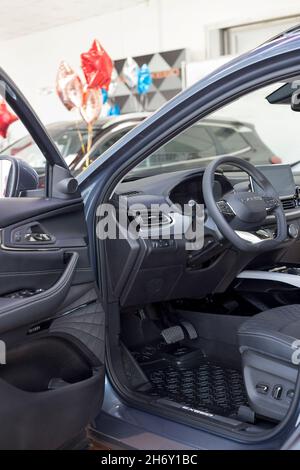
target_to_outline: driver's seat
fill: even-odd
[[[242,324],[238,332],[239,345],[242,356],[244,380],[251,408],[259,415],[277,420],[283,419],[287,412],[295,392],[295,387],[300,359],[300,305],[290,305],[272,309],[256,315]]]

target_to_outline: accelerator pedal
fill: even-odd
[[[162,329],[161,335],[164,339],[167,344],[174,344],[178,342],[185,340],[183,339],[188,339],[192,340],[197,339],[198,335],[194,327],[191,323],[184,321],[179,325],[175,325],[170,327],[163,330]]]
[[[198,337],[197,331],[196,330],[192,324],[186,321],[182,321],[181,324],[181,325],[187,334],[188,338],[191,340],[197,339]]]
[[[182,327],[178,325],[176,325],[165,329],[161,331],[161,335],[167,344],[173,344],[181,341],[185,339],[185,336],[184,331]]]

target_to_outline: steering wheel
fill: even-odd
[[[203,197],[209,214],[222,234],[226,238],[237,248],[242,251],[251,252],[261,252],[276,249],[287,237],[287,224],[283,206],[275,189],[266,177],[254,166],[248,162],[235,157],[220,157],[209,164],[204,172],[203,181]],[[215,174],[218,167],[225,164],[236,167],[245,172],[252,178],[261,189],[261,192],[238,192],[233,190],[225,194],[220,201],[216,201],[214,195],[214,188]],[[277,227],[276,236],[266,239],[261,239],[250,234],[249,232],[258,230],[262,228],[268,214],[275,214]]]

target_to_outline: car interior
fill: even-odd
[[[78,182],[13,82],[0,70],[9,87],[6,99],[15,112],[24,119],[28,131],[38,141],[45,168],[45,185],[40,188],[38,174],[27,162],[11,155],[0,155],[0,279],[0,384],[1,448],[9,449],[82,448],[88,424],[92,422],[95,429],[104,398],[106,372],[122,400],[134,407],[202,428],[256,438],[283,423],[299,399],[298,380],[300,320],[299,292],[300,282],[300,191],[289,164],[256,166],[246,158],[228,154],[209,157],[204,166],[178,165],[144,174],[127,173],[120,181],[115,180],[108,197],[112,212],[102,217],[100,204],[95,219],[99,260],[91,258],[94,232],[92,224],[86,224],[86,213]],[[275,132],[271,114],[264,121],[275,142],[275,135],[281,141],[283,136]],[[117,228],[116,236],[104,236],[107,224]],[[275,104],[266,99],[265,106],[273,108],[281,101],[278,97]],[[94,266],[100,267],[97,286]],[[5,345],[6,362],[1,354]],[[299,116],[284,105],[293,116]],[[297,141],[289,149],[297,149]]]
[[[237,157],[226,155],[214,159],[206,168],[180,169],[133,178],[131,173],[120,182],[111,197],[120,235],[129,232],[129,237],[107,238],[103,243],[111,304],[108,317],[109,376],[125,401],[134,406],[180,421],[202,426],[207,423],[215,428],[251,436],[270,431],[287,417],[297,391],[299,338],[300,334],[300,234],[300,194],[290,165],[254,165]],[[197,247],[186,244],[187,226],[197,227],[197,218],[203,222],[202,244]],[[203,207],[203,214],[197,214],[196,205]]]

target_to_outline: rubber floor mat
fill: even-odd
[[[215,362],[200,354],[200,358],[196,366],[192,368],[180,368],[176,366],[175,362],[166,362],[163,367],[159,361],[159,356],[163,350],[161,345],[148,346],[141,350],[133,353],[152,385],[151,395],[169,399],[177,403],[207,412],[224,416],[236,416],[239,406],[243,405],[247,406],[248,402],[241,372],[237,370],[228,368]],[[172,352],[175,358],[177,358],[187,353],[186,348],[179,348]]]

